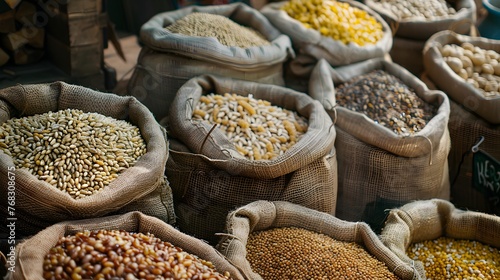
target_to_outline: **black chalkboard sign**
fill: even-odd
[[[473,154],[473,187],[485,194],[490,202],[496,207],[500,207],[500,162],[496,159],[484,152],[479,150]]]

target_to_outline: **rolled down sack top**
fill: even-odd
[[[148,47],[159,52],[164,52],[175,53],[202,61],[213,62],[218,64],[222,63],[236,67],[247,68],[260,67],[285,61],[288,57],[288,55],[293,54],[289,37],[280,33],[277,29],[273,27],[265,17],[258,11],[242,3],[232,3],[234,4],[207,6],[192,6],[173,11],[164,12],[154,16],[141,27],[140,36],[141,41]],[[240,24],[251,27],[262,34],[266,39],[272,43],[271,45],[243,48],[223,45],[216,39],[212,37],[206,37],[190,36],[169,32],[165,27],[194,12],[215,14],[224,16]]]
[[[384,36],[374,44],[368,44],[363,46],[353,43],[346,44],[333,38],[324,36],[318,31],[310,28],[306,28],[302,23],[288,15],[285,11],[281,9],[287,2],[270,3],[261,9],[262,14],[268,18],[270,22],[284,34],[289,36],[292,41],[297,53],[303,53],[318,59],[325,59],[333,66],[338,66],[345,65],[377,57],[383,57],[390,51],[392,44],[392,32],[390,28],[380,15],[379,15],[367,6],[357,1],[340,1],[343,3],[347,3],[351,6],[365,11],[382,25]]]
[[[450,68],[444,59],[440,50],[446,45],[456,44],[457,45],[468,42],[475,46],[485,50],[491,50],[500,54],[500,41],[479,37],[474,37],[465,35],[461,35],[451,31],[442,31],[434,35],[427,41],[423,51],[424,53],[424,61],[425,71],[428,77],[438,88],[446,93],[450,98],[470,111],[476,114],[488,122],[495,125],[500,123],[500,93],[496,96],[492,97],[486,97],[476,88],[467,82]],[[496,74],[498,84],[500,84],[500,75]],[[500,64],[500,59],[498,59],[498,64]],[[500,88],[496,90],[500,92]]]
[[[321,104],[305,94],[283,87],[208,75],[193,78],[180,88],[172,104],[172,108],[169,115],[169,133],[175,138],[183,142],[190,150],[195,151],[208,157],[216,167],[224,170],[231,174],[264,179],[273,178],[287,174],[307,165],[330,152],[334,145],[335,137],[335,130],[331,120]],[[217,129],[212,130],[213,126],[203,122],[192,120],[194,108],[200,101],[200,96],[212,93],[219,94],[232,93],[243,96],[253,95],[254,98],[268,101],[273,105],[296,112],[308,120],[308,128],[306,133],[292,146],[283,154],[271,160],[249,160],[240,155],[233,144],[221,130]]]
[[[362,2],[378,13],[388,22],[394,25],[396,31],[395,35],[399,37],[424,41],[428,39],[435,33],[446,30],[453,30],[458,33],[463,34],[469,33],[476,23],[476,5],[474,0],[468,0],[446,1],[453,6],[456,11],[456,13],[448,15],[430,18],[426,18],[422,17],[418,18],[401,18],[392,11],[380,5],[379,1],[371,0],[365,0]],[[419,3],[424,6],[429,4],[425,1],[419,1]],[[418,1],[412,1],[415,3]]]
[[[166,135],[164,130],[158,124],[149,110],[134,97],[121,97],[113,94],[100,92],[80,86],[70,85],[63,82],[55,82],[49,84],[19,85],[0,90],[0,123],[4,123],[8,119],[68,109],[78,109],[84,112],[94,112],[120,120],[126,120],[138,127],[146,144],[147,152],[139,158],[135,165],[124,170],[108,185],[98,192],[80,199],[74,199],[67,193],[44,181],[39,179],[24,168],[15,169],[16,201],[16,211],[21,211],[45,221],[58,222],[70,219],[97,217],[116,211],[128,204],[153,192],[160,184],[164,184],[164,170],[168,155]],[[8,168],[15,166],[12,157],[0,151],[0,176],[6,180]],[[6,196],[7,188],[2,188],[1,195]]]

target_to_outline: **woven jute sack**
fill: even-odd
[[[435,33],[446,30],[455,30],[455,32],[462,34],[466,34],[470,32],[472,26],[474,26],[476,21],[476,5],[474,0],[465,0],[447,1],[457,12],[456,14],[442,17],[436,17],[432,19],[416,18],[411,18],[403,19],[396,15],[389,9],[383,7],[375,0],[363,0],[362,2],[379,14],[388,24],[392,26],[395,31],[395,36],[415,40],[427,40]],[[421,1],[422,5],[426,5],[426,3]]]
[[[86,230],[124,230],[129,232],[144,233],[150,233],[163,241],[168,242],[180,248],[184,251],[197,256],[205,260],[212,262],[218,272],[229,272],[233,279],[244,279],[237,269],[231,264],[226,259],[223,255],[214,248],[203,241],[181,232],[177,229],[155,217],[149,216],[137,211],[133,211],[122,215],[117,215],[91,219],[67,221],[55,224],[24,240],[15,247],[15,262],[14,273],[9,273],[7,279],[16,280],[27,279],[25,280],[38,279],[43,279],[43,263],[45,255],[54,247],[60,238],[69,235]]]
[[[470,85],[455,73],[453,71],[444,60],[440,52],[440,47],[449,44],[459,44],[467,42],[483,49],[490,50],[500,53],[500,41],[480,37],[476,37],[465,35],[461,35],[451,31],[442,31],[429,38],[424,48],[424,62],[425,72],[428,77],[438,88],[446,93],[450,99],[463,106],[488,122],[495,125],[500,124],[500,97],[487,98],[479,91],[474,87]]]
[[[150,109],[156,118],[160,120],[167,115],[172,102],[178,89],[191,78],[203,74],[212,74],[269,84],[284,85],[283,72],[283,63],[294,54],[289,37],[280,33],[259,11],[242,3],[235,3],[226,5],[192,6],[158,14],[145,23],[142,27],[140,33],[140,39],[143,44],[134,72],[128,84],[128,93],[136,97]],[[269,45],[245,48],[225,46],[213,37],[207,37],[187,36],[170,32],[165,27],[186,16],[196,12],[214,14],[224,16],[241,25],[249,27],[258,31],[273,44]]]
[[[260,10],[264,16],[268,18],[270,22],[284,34],[289,36],[292,41],[296,53],[306,55],[317,60],[324,59],[334,66],[346,65],[365,60],[377,57],[382,57],[388,53],[392,45],[392,36],[391,29],[381,17],[367,6],[357,1],[339,1],[345,2],[354,7],[364,10],[381,23],[383,27],[384,35],[376,44],[363,46],[352,43],[346,45],[342,42],[326,36],[322,36],[319,31],[305,27],[300,21],[294,19],[280,8],[288,2],[284,1],[283,2],[271,3],[265,6]],[[299,61],[294,67],[298,73],[302,72],[300,68],[301,62]]]
[[[424,266],[422,262],[412,259],[406,255],[406,249],[413,243],[436,239],[440,237],[445,237],[477,241],[500,249],[500,217],[484,213],[467,210],[461,210],[456,208],[451,202],[440,199],[430,199],[411,202],[389,212],[385,225],[379,237],[384,244],[404,262],[405,269],[414,268],[417,274],[415,279],[426,279]]]
[[[500,215],[500,206],[499,202],[481,189],[473,187],[473,172],[475,172],[473,165],[473,153],[472,148],[479,143],[478,149],[487,153],[496,159],[500,159],[500,147],[499,143],[500,135],[500,125],[494,125],[487,122],[483,119],[452,100],[450,100],[450,116],[448,128],[449,128],[451,141],[451,149],[448,157],[450,174],[450,201],[457,207],[491,214]],[[421,78],[430,88],[436,88],[435,84],[424,73]],[[481,137],[484,137],[484,141],[480,142]],[[493,191],[497,188],[493,187]]]
[[[336,216],[342,219],[352,221],[364,221],[370,224],[376,232],[383,222],[386,209],[401,205],[415,199],[423,199],[438,198],[449,199],[448,155],[450,148],[450,138],[448,128],[448,121],[450,110],[448,98],[442,91],[429,90],[423,82],[399,65],[382,59],[375,59],[334,69],[324,61],[320,61],[312,72],[309,87],[309,95],[322,103],[331,117],[335,121],[337,134],[335,146],[338,160],[338,192]],[[382,70],[400,79],[427,103],[433,104],[438,108],[436,113],[423,129],[412,136],[402,137],[396,134],[389,129],[376,123],[365,115],[339,106],[333,108],[335,101],[335,85],[339,85],[356,76],[368,73],[374,70]]]
[[[29,116],[66,109],[79,109],[85,112],[94,112],[121,120],[126,120],[138,127],[147,145],[147,151],[133,166],[125,170],[107,186],[95,194],[79,199],[72,198],[69,194],[58,189],[46,182],[38,179],[25,168],[15,168],[15,210],[17,237],[32,235],[44,228],[55,223],[67,220],[100,217],[114,212],[138,210],[143,210],[150,214],[172,224],[175,220],[171,191],[164,174],[165,166],[168,156],[166,132],[154,118],[150,111],[134,97],[122,97],[109,93],[104,93],[83,87],[59,82],[46,84],[20,85],[0,90],[0,124],[11,118]],[[0,189],[1,199],[7,202],[8,168],[15,166],[12,157],[0,151],[0,182],[5,186]],[[2,214],[7,215],[7,207],[2,207]]]
[[[260,200],[243,206],[230,212],[227,217],[225,233],[216,247],[229,261],[237,267],[246,278],[254,280],[262,280],[261,276],[253,271],[246,257],[246,247],[249,236],[252,232],[261,231],[284,227],[293,227],[305,229],[314,232],[324,234],[338,241],[353,242],[364,247],[368,252],[387,266],[389,270],[402,279],[413,279],[414,270],[406,265],[383,244],[368,224],[361,222],[350,222],[339,219],[334,216],[292,203],[280,201],[264,201]]]
[[[174,100],[168,123],[169,131],[169,139],[178,139],[170,148],[166,169],[166,173],[172,188],[178,225],[182,230],[211,242],[216,242],[215,233],[222,232],[225,224],[225,218],[230,210],[256,200],[278,200],[289,201],[327,213],[334,214],[335,210],[337,187],[337,164],[334,143],[336,134],[331,120],[319,102],[304,94],[282,87],[207,75],[191,79],[179,91]],[[191,120],[193,111],[202,95],[210,93],[222,94],[233,93],[244,96],[252,94],[254,98],[267,100],[273,105],[297,112],[308,120],[308,130],[299,140],[283,154],[271,160],[250,160],[239,154],[222,130],[212,128],[208,123]]]

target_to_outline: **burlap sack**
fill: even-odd
[[[479,212],[459,210],[451,203],[447,201],[439,199],[431,199],[411,202],[397,209],[392,209],[389,214],[384,228],[380,236],[381,241],[405,263],[405,269],[414,268],[418,274],[416,279],[426,279],[424,265],[419,261],[414,261],[406,255],[406,248],[413,243],[436,239],[442,236],[459,239],[474,240],[500,249],[500,217]]]
[[[427,40],[417,40],[409,39],[402,37],[393,37],[393,45],[389,53],[394,63],[398,64],[406,69],[416,76],[420,76],[424,70],[423,59],[423,51],[426,41]]]
[[[500,215],[500,205],[498,201],[491,197],[486,193],[474,187],[473,182],[472,175],[474,171],[472,147],[478,143],[482,136],[485,140],[477,147],[495,158],[500,159],[500,147],[499,143],[500,135],[500,125],[492,125],[476,115],[465,109],[463,105],[459,105],[450,99],[450,116],[448,128],[450,132],[451,148],[448,159],[450,172],[450,200],[456,207],[464,209],[492,214]],[[424,72],[421,79],[427,84],[429,88],[435,88],[435,85]]]
[[[471,86],[460,77],[454,73],[444,60],[439,50],[440,47],[449,44],[459,44],[468,42],[483,49],[492,50],[500,53],[500,41],[488,39],[481,37],[474,37],[465,35],[461,35],[450,31],[442,31],[431,37],[426,43],[424,50],[424,65],[426,74],[432,82],[434,82],[439,89],[443,91],[453,100],[479,116],[488,122],[495,125],[500,123],[500,97],[490,98],[486,98],[475,88]]]
[[[395,26],[395,36],[415,40],[426,40],[436,33],[445,30],[454,30],[458,33],[462,34],[466,34],[470,32],[471,24],[474,25],[476,21],[476,6],[474,0],[465,0],[447,1],[454,7],[457,12],[456,14],[444,17],[437,17],[434,19],[401,19],[390,10],[380,6],[375,0],[364,0],[363,3],[381,15],[382,18],[392,26]],[[427,4],[422,1],[423,6]]]
[[[298,54],[305,54],[317,60],[324,59],[334,66],[346,65],[365,60],[377,57],[382,57],[388,53],[392,45],[392,35],[390,27],[387,24],[379,15],[362,3],[355,1],[341,1],[339,2],[345,2],[354,7],[365,10],[379,22],[382,24],[384,32],[383,38],[373,45],[360,46],[353,43],[347,45],[341,42],[328,37],[322,36],[318,31],[304,27],[299,21],[292,18],[284,11],[280,9],[286,2],[271,3],[265,6],[260,10],[264,16],[266,16],[272,24],[284,34],[289,36],[293,43],[294,48]]]
[[[335,146],[339,163],[338,178],[338,194],[336,216],[342,219],[352,221],[366,221],[377,232],[384,220],[386,210],[416,199],[444,198],[449,200],[448,156],[450,145],[449,131],[447,127],[450,110],[448,97],[442,92],[429,90],[423,82],[399,65],[380,59],[374,59],[359,63],[334,69],[325,61],[320,61],[311,75],[309,94],[316,100],[320,100],[336,124],[337,135]],[[435,104],[438,108],[436,115],[427,123],[424,129],[410,137],[401,137],[390,130],[376,123],[363,114],[338,106],[333,111],[335,85],[343,83],[356,76],[368,73],[377,68],[397,77],[416,92],[424,101]]]
[[[289,57],[294,55],[290,40],[287,36],[283,35],[257,10],[250,7],[243,3],[235,3],[226,5],[192,6],[158,14],[143,25],[140,32],[140,39],[144,46],[139,56],[138,61],[128,85],[128,92],[137,98],[151,110],[158,121],[167,115],[173,99],[178,89],[188,80],[193,77],[204,74],[212,74],[269,84],[284,85],[283,74],[283,64]],[[272,44],[267,46],[259,46],[247,48],[229,47],[221,44],[215,38],[187,36],[172,33],[164,28],[179,19],[194,12],[201,12],[225,16],[239,24],[253,28],[265,36]]]
[[[101,229],[114,230],[123,230],[131,232],[151,233],[156,237],[164,241],[169,242],[187,252],[196,255],[205,260],[212,262],[217,271],[224,273],[225,271],[229,272],[233,279],[244,279],[237,269],[225,259],[223,255],[212,247],[204,242],[191,236],[185,234],[179,231],[170,225],[156,218],[137,212],[130,212],[125,214],[92,219],[69,221],[59,223],[51,226],[24,241],[16,246],[15,273],[10,273],[7,279],[17,280],[18,279],[42,279],[44,257],[60,238],[84,230],[97,230]]]
[[[252,271],[250,264],[246,259],[246,247],[249,236],[252,232],[282,227],[296,227],[327,235],[339,241],[354,242],[362,246],[371,254],[386,265],[390,271],[402,279],[413,279],[414,273],[413,269],[407,266],[394,254],[383,245],[377,236],[365,222],[350,222],[341,220],[331,215],[288,202],[278,201],[256,201],[230,212],[227,217],[226,230],[216,248],[232,263],[239,269],[246,278],[254,280],[262,280],[261,276]]]
[[[280,200],[289,201],[327,213],[334,214],[335,210],[337,186],[337,164],[334,146],[335,130],[329,117],[319,102],[304,94],[282,87],[212,76],[201,76],[192,79],[181,88],[174,100],[169,119],[169,137],[180,141],[170,147],[166,170],[173,192],[178,224],[182,230],[212,242],[216,241],[215,233],[223,231],[226,214],[234,208],[256,200]],[[295,111],[309,120],[307,131],[300,140],[283,154],[272,160],[253,161],[245,158],[239,154],[223,132],[216,129],[209,134],[212,126],[201,122],[191,120],[192,112],[202,94],[215,93],[222,94],[228,92],[246,96],[253,93],[254,98],[268,100],[274,105]]]
[[[121,209],[144,211],[165,221],[172,223],[175,217],[172,211],[172,198],[169,192],[168,182],[164,178],[165,163],[168,157],[166,134],[145,106],[132,97],[122,97],[60,82],[55,82],[50,84],[20,85],[0,90],[0,124],[13,117],[22,117],[70,108],[79,109],[85,112],[94,112],[118,119],[127,120],[138,127],[147,145],[147,153],[140,158],[133,167],[126,169],[106,187],[96,194],[80,199],[74,199],[68,194],[37,178],[24,168],[15,169],[15,200],[16,234],[18,238],[33,234],[52,224],[66,220],[97,217],[103,216]],[[0,181],[4,187],[0,188],[0,199],[7,202],[8,167],[15,166],[12,158],[0,151]],[[2,214],[7,215],[7,208],[2,207]]]

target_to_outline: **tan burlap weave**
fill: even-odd
[[[161,13],[153,17],[142,26],[140,33],[140,38],[144,46],[140,53],[136,67],[128,85],[128,92],[137,98],[147,106],[159,121],[166,116],[177,91],[186,81],[193,77],[204,74],[212,74],[269,84],[284,85],[283,72],[283,63],[294,54],[289,37],[282,34],[257,10],[250,7],[243,3],[234,3],[225,5],[197,6],[192,6],[172,11]],[[225,16],[238,24],[253,28],[265,36],[272,44],[247,48],[225,46],[215,39],[210,37],[204,37],[186,36],[172,33],[164,28],[179,19],[194,12],[210,13]]]
[[[232,262],[242,273],[246,278],[254,280],[262,280],[261,276],[252,271],[250,264],[246,259],[246,246],[249,236],[252,232],[282,227],[297,227],[324,234],[340,241],[354,242],[362,246],[371,254],[379,260],[386,264],[389,270],[402,279],[412,279],[414,275],[413,269],[407,266],[385,246],[381,242],[377,236],[365,222],[350,222],[341,220],[331,215],[288,202],[278,201],[256,201],[232,211],[227,217],[226,231],[216,248]]]
[[[485,140],[478,145],[479,150],[484,151],[496,159],[500,159],[500,125],[493,125],[450,99],[450,112],[449,127],[451,143],[451,149],[448,157],[450,174],[450,200],[455,206],[459,208],[482,212],[491,214],[500,215],[500,203],[494,198],[474,187],[472,177],[474,172],[472,147],[477,144],[482,136]],[[436,85],[424,73],[421,78],[430,88],[436,88]]]
[[[179,224],[182,230],[213,242],[215,238],[214,233],[223,231],[226,214],[232,209],[256,200],[282,200],[297,203],[324,212],[334,214],[335,210],[337,187],[337,164],[334,143],[336,134],[331,120],[319,102],[304,94],[282,87],[212,76],[201,76],[192,79],[181,88],[174,100],[168,123],[170,139],[177,139],[178,143],[172,142],[167,163],[166,173],[172,187]],[[193,110],[203,94],[215,93],[222,94],[228,92],[246,96],[253,93],[254,98],[266,100],[277,106],[295,111],[308,119],[308,130],[299,141],[283,154],[272,160],[253,161],[245,158],[237,152],[222,130],[215,129],[210,133],[212,126],[203,122],[191,120]]]
[[[181,232],[170,225],[156,218],[135,211],[125,214],[92,219],[68,221],[55,224],[47,228],[19,244],[16,248],[16,260],[15,273],[11,273],[8,279],[17,280],[25,280],[42,279],[44,257],[60,238],[84,230],[97,230],[101,229],[114,230],[122,230],[133,232],[150,233],[164,241],[169,242],[187,252],[213,263],[218,272],[223,272],[228,271],[235,280],[240,279],[244,279],[237,269],[233,265],[228,262],[222,254],[206,243],[200,240]]]
[[[477,89],[470,85],[457,75],[451,69],[444,60],[439,50],[440,46],[448,44],[460,44],[465,42],[469,42],[478,47],[488,50],[493,50],[500,54],[500,41],[480,37],[474,37],[455,33],[451,31],[442,31],[432,36],[426,43],[424,50],[424,62],[425,72],[428,77],[437,87],[448,95],[450,99],[461,105],[490,123],[496,125],[500,124],[500,97],[486,98]]]
[[[335,145],[337,151],[339,188],[337,203],[336,216],[342,219],[352,221],[367,221],[376,231],[383,221],[386,209],[417,199],[443,198],[449,200],[448,156],[450,145],[449,133],[447,128],[450,109],[448,97],[441,91],[429,90],[423,82],[399,65],[380,59],[375,59],[334,69],[325,61],[320,61],[312,72],[308,93],[315,99],[320,100],[336,123],[337,135]],[[434,104],[438,109],[436,115],[428,122],[424,128],[413,136],[403,137],[376,123],[365,115],[339,106],[332,108],[335,103],[335,85],[340,84],[358,75],[364,74],[376,69],[380,69],[399,78],[426,102]]]
[[[145,209],[148,213],[172,224],[176,217],[172,211],[172,199],[168,184],[164,177],[165,166],[168,156],[166,133],[146,107],[133,97],[123,97],[61,82],[55,82],[48,84],[20,85],[0,90],[0,124],[10,118],[26,116],[71,108],[89,112],[94,112],[118,119],[126,120],[140,128],[141,134],[147,145],[147,152],[131,167],[124,171],[104,189],[93,195],[80,199],[73,199],[68,193],[61,191],[48,183],[38,179],[26,169],[18,168],[15,172],[15,215],[17,219],[16,227],[18,238],[33,234],[49,225],[66,220],[98,217],[106,215],[124,208],[128,211]],[[0,182],[3,182],[0,191],[0,196],[3,201],[7,201],[7,177],[8,167],[14,166],[12,158],[0,151]],[[2,207],[2,213],[6,214],[7,208]],[[137,207],[126,207],[134,204]]]
[[[439,199],[430,199],[411,202],[397,209],[392,209],[389,214],[384,228],[381,233],[380,238],[384,244],[402,260],[405,264],[405,269],[414,268],[418,274],[416,279],[425,279],[425,270],[421,261],[414,261],[406,255],[406,248],[413,243],[436,239],[444,236],[459,239],[474,240],[500,249],[500,217],[479,212],[459,210],[451,203],[447,201]]]

